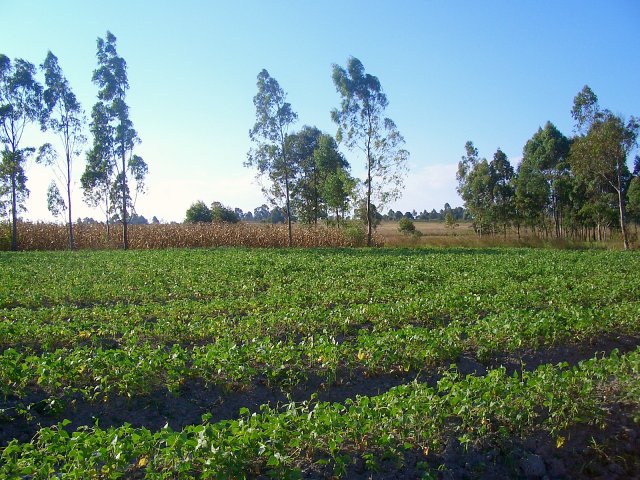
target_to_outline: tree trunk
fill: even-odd
[[[619,205],[620,225],[623,239],[624,249],[627,250],[629,249],[629,243],[627,235],[626,227],[625,202],[624,202],[622,178],[622,164],[618,160],[617,165],[617,189]],[[625,158],[626,161],[626,155]]]
[[[15,166],[16,158],[14,149],[12,160],[13,162],[11,176],[11,186],[12,208],[12,227],[11,250],[13,251],[17,251],[17,197],[16,174],[16,170]]]
[[[126,163],[124,147],[123,145],[121,155],[122,153],[122,213],[123,235],[123,249],[128,251],[128,230],[127,209],[126,172]]]
[[[106,230],[106,239],[108,243],[110,233],[109,210],[109,204],[108,193],[105,193],[105,202]]]
[[[627,234],[626,227],[625,209],[624,200],[622,196],[622,189],[619,189],[618,192],[619,205],[620,223],[623,240],[624,247],[625,251],[629,249],[629,243]]]
[[[367,203],[366,207],[367,223],[367,246],[370,247],[371,245],[372,234],[371,203],[371,195],[372,191],[371,184],[371,162],[369,159],[368,164],[368,169],[367,180],[368,178],[367,187]]]
[[[290,201],[289,182],[288,175],[286,175],[285,178],[286,203],[286,214],[288,230],[288,247],[292,247],[292,229],[291,220]]]
[[[72,216],[71,193],[71,161],[70,156],[67,150],[67,199],[69,228],[69,232],[68,245],[69,250],[73,250],[74,248],[73,226],[72,221]]]

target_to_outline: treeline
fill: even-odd
[[[0,161],[0,215],[11,219],[11,250],[17,250],[17,230],[19,213],[25,210],[24,204],[29,194],[25,166],[28,159],[35,156],[36,162],[52,167],[55,178],[47,189],[47,207],[54,216],[66,218],[69,250],[74,248],[71,193],[73,163],[82,153],[87,141],[84,131],[87,123],[84,111],[62,70],[57,57],[49,51],[39,69],[33,64],[19,57],[13,61],[0,52],[0,141],[3,145]],[[128,224],[135,219],[135,201],[138,194],[143,192],[148,168],[146,162],[133,152],[140,140],[130,118],[126,97],[129,87],[126,62],[116,51],[116,36],[107,31],[105,38],[97,38],[97,66],[92,75],[92,82],[98,87],[97,100],[92,109],[89,125],[92,141],[86,154],[86,165],[81,178],[81,184],[86,204],[103,209],[108,236],[110,223],[115,219],[122,227],[123,248],[128,248]],[[59,138],[55,145],[46,143],[37,149],[22,143],[25,128],[32,123]],[[38,70],[42,73],[43,80],[38,79]]]
[[[633,115],[628,121],[606,109],[600,109],[596,94],[586,85],[575,97],[571,114],[575,121],[575,135],[569,139],[549,121],[524,145],[522,161],[516,170],[499,148],[490,161],[480,157],[478,151],[470,140],[465,146],[466,152],[459,163],[457,173],[458,189],[478,235],[497,235],[515,229],[519,235],[522,228],[527,228],[538,236],[603,241],[615,230],[621,233],[625,249],[630,248],[626,225],[628,221],[640,222],[640,157],[636,156],[633,173],[628,169],[627,160],[636,147],[640,125]]]
[[[200,223],[236,223],[240,221],[270,223],[274,224],[286,222],[286,214],[283,208],[277,206],[270,208],[265,203],[253,210],[244,211],[239,208],[226,207],[221,203],[216,201],[209,207],[202,201],[197,201],[190,206],[185,215],[185,223],[191,224]],[[399,210],[395,211],[391,209],[384,215],[374,211],[375,225],[381,221],[397,221],[403,218],[411,220],[430,221],[445,221],[450,217],[451,221],[467,220],[467,213],[463,207],[453,208],[446,202],[444,207],[438,211],[432,209],[429,213],[426,209],[419,213],[415,210],[403,212]],[[335,223],[337,217],[346,220],[354,220],[366,223],[366,212],[361,203],[360,208],[355,210],[355,215],[337,216],[332,216],[326,213],[320,217],[328,224]],[[317,221],[311,223],[309,220],[292,215],[292,220],[296,222],[317,225]],[[145,219],[136,215],[131,222],[140,218]],[[137,221],[135,223],[147,223]]]

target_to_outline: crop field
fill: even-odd
[[[629,478],[640,473],[640,256],[636,252],[566,251],[531,249],[219,249],[0,253],[0,478],[592,478]]]
[[[129,247],[135,249],[196,248],[229,246],[244,247],[287,247],[288,240],[287,227],[283,224],[274,224],[241,222],[236,224],[225,223],[133,225],[129,225]],[[364,232],[357,229],[354,236],[353,229],[347,229],[323,226],[297,225],[293,229],[293,244],[298,247],[339,247],[360,246],[365,243]],[[50,223],[31,223],[25,222],[19,224],[17,237],[18,249],[22,251],[43,250],[66,250],[68,246],[68,231],[66,225]],[[112,225],[107,236],[105,224],[75,224],[73,228],[75,249],[117,249],[122,247],[122,225]],[[11,243],[11,232],[9,224],[0,222],[0,250],[9,251]],[[375,244],[381,243],[376,236]]]

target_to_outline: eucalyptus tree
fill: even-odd
[[[315,223],[322,214],[322,200],[320,196],[320,186],[323,174],[315,160],[314,153],[318,147],[322,133],[317,127],[303,126],[301,130],[287,136],[286,147],[291,164],[296,164],[297,176],[292,184],[292,208],[298,220],[308,224]]]
[[[63,184],[65,188],[66,199],[62,198],[57,184],[53,182],[49,188],[47,197],[49,209],[55,216],[65,210],[68,215],[68,249],[74,249],[71,192],[72,162],[74,157],[79,155],[79,150],[86,141],[83,131],[85,122],[84,113],[79,102],[71,89],[68,81],[64,75],[55,55],[49,51],[41,67],[45,75],[45,87],[44,94],[45,114],[42,119],[42,128],[51,130],[59,136],[64,153],[64,164],[58,163],[56,153],[49,144],[41,147],[38,159],[55,167],[54,172],[59,182]]]
[[[465,143],[465,153],[458,165],[456,177],[458,181],[457,190],[464,202],[466,208],[472,216],[474,228],[481,237],[494,222],[493,219],[493,189],[490,165],[485,158],[479,158],[479,154],[477,149],[470,140]]]
[[[579,175],[593,182],[599,182],[609,187],[615,193],[618,209],[620,227],[625,250],[629,248],[629,243],[626,227],[625,209],[626,191],[631,176],[627,164],[627,158],[629,154],[637,145],[637,139],[640,132],[640,122],[633,116],[626,122],[620,117],[607,110],[603,110],[599,108],[597,97],[587,85],[575,96],[572,115],[576,122],[576,129],[584,134],[575,139],[571,149],[571,164],[574,171]]]
[[[321,179],[318,193],[326,209],[335,213],[336,225],[340,225],[340,214],[344,217],[344,213],[348,208],[351,198],[356,190],[357,182],[350,174],[350,165],[344,157],[338,150],[337,145],[333,137],[329,135],[322,135],[319,139],[317,149],[313,152],[314,162],[321,174]]]
[[[105,104],[100,101],[93,106],[91,114],[91,121],[89,127],[93,140],[92,145],[86,155],[86,166],[81,178],[81,186],[83,190],[85,202],[93,207],[101,207],[106,220],[106,232],[108,237],[110,226],[110,218],[113,213],[113,207],[111,201],[111,192],[115,183],[115,165],[114,138],[115,134],[114,127],[110,123],[110,118]]]
[[[491,179],[492,196],[494,213],[493,218],[494,222],[501,224],[506,236],[507,227],[513,219],[515,214],[515,210],[514,197],[515,195],[513,183],[514,177],[514,170],[506,155],[499,147],[489,165],[489,172]]]
[[[117,187],[112,193],[112,202],[118,204],[118,214],[123,226],[123,248],[128,250],[128,223],[130,213],[133,209],[133,201],[130,194],[130,182],[134,180],[136,193],[144,191],[144,180],[148,171],[148,167],[142,158],[133,154],[134,146],[140,141],[129,117],[129,109],[126,103],[126,96],[129,86],[126,61],[118,55],[116,48],[116,38],[111,32],[107,32],[106,37],[97,39],[97,53],[98,67],[93,73],[92,80],[99,88],[98,97],[99,101],[96,105],[104,104],[97,109],[103,109],[109,124],[112,128],[107,130],[110,136],[111,153],[118,161],[98,162],[106,168],[115,168],[115,179]],[[104,139],[94,137],[94,147],[100,147]],[[113,172],[105,172],[106,176],[113,175]]]
[[[266,176],[271,184],[262,190],[275,202],[285,197],[285,213],[288,230],[288,245],[292,247],[291,204],[291,191],[299,168],[288,151],[288,132],[291,125],[297,121],[297,115],[292,109],[290,103],[286,102],[286,94],[275,79],[269,75],[268,70],[264,69],[257,75],[257,87],[258,91],[253,100],[256,111],[256,121],[253,127],[249,132],[250,139],[256,144],[248,153],[245,166],[257,168],[257,175],[259,179]]]
[[[339,144],[343,140],[348,149],[361,151],[365,157],[366,178],[364,182],[367,232],[367,246],[371,245],[372,228],[374,223],[373,208],[373,200],[375,200],[377,208],[381,209],[387,202],[400,197],[409,154],[407,150],[403,149],[404,139],[391,119],[383,116],[388,104],[388,100],[382,89],[379,79],[375,76],[365,73],[363,64],[356,58],[350,57],[345,68],[334,64],[332,70],[333,82],[341,98],[341,107],[331,112],[332,120],[339,126],[336,138]]]
[[[338,216],[351,192],[347,181],[349,165],[344,156],[340,154],[336,141],[332,136],[323,133],[315,127],[304,126],[299,132],[289,135],[288,139],[289,153],[291,160],[298,168],[298,175],[295,181],[292,205],[297,218],[304,223],[317,224],[318,220],[327,216],[327,208],[331,208],[333,212],[338,211]],[[327,188],[326,182],[331,182],[333,188]],[[330,206],[327,194],[332,197]]]
[[[543,173],[530,162],[522,161],[517,169],[515,185],[515,200],[516,216],[518,223],[522,222],[526,226],[534,231],[538,229],[548,232],[545,212],[548,204],[549,196],[549,185]]]
[[[42,87],[35,78],[36,69],[34,65],[22,59],[15,59],[13,63],[7,56],[0,54],[0,140],[3,145],[2,156],[0,166],[0,191],[3,210],[10,210],[12,228],[11,249],[17,251],[17,231],[18,211],[22,209],[29,192],[26,186],[27,179],[24,168],[24,164],[28,158],[36,149],[20,146],[24,131],[28,124],[39,121],[42,114]]]
[[[523,159],[521,163],[523,170],[528,169],[532,175],[542,175],[548,185],[544,189],[540,183],[536,183],[535,188],[528,192],[526,188],[520,188],[520,196],[529,194],[539,198],[526,203],[540,210],[540,215],[534,215],[544,222],[547,210],[553,218],[556,237],[561,236],[563,211],[569,202],[569,195],[571,188],[571,177],[570,166],[568,161],[570,145],[570,140],[561,133],[551,122],[547,122],[544,127],[539,129],[525,145],[523,149]],[[533,176],[525,174],[520,182],[530,182]],[[542,195],[546,196],[545,204],[540,204],[539,200]],[[529,188],[535,184],[529,184]],[[529,214],[530,218],[535,216]]]
[[[640,224],[640,156],[636,156],[634,164],[633,178],[630,182],[627,192],[627,199],[628,211],[630,218],[632,218],[637,228],[638,224]]]
[[[619,223],[625,250],[629,248],[629,243],[626,226],[625,210],[626,190],[631,176],[627,164],[627,155],[636,146],[640,125],[637,119],[631,117],[626,123],[619,117],[607,111],[598,120],[591,124],[586,135],[577,139],[572,148],[571,160],[574,171],[583,177],[601,181],[615,192],[619,215]]]

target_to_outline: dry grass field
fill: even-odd
[[[374,233],[373,245],[377,247],[522,247],[587,248],[620,249],[622,244],[615,235],[605,242],[588,242],[564,239],[538,237],[523,229],[519,237],[514,230],[504,234],[477,236],[469,222],[461,222],[450,228],[442,222],[415,221],[416,234],[400,233],[397,221],[381,222]],[[149,225],[131,225],[129,232],[130,249],[192,248],[230,246],[253,247],[285,247],[287,243],[287,230],[285,224],[241,223],[235,224],[199,224],[195,225],[173,224]],[[342,228],[320,225],[315,227],[293,224],[293,243],[295,247],[355,247],[364,246],[366,241],[365,231],[355,224]],[[65,250],[67,246],[67,231],[65,226],[51,223],[21,223],[18,228],[18,250]],[[106,237],[104,225],[73,225],[76,249],[119,249],[122,243],[121,229],[118,225],[112,226],[110,235]],[[10,228],[8,224],[0,224],[0,250],[8,250],[10,246]],[[637,227],[630,229],[632,245],[638,249]]]
[[[566,239],[547,238],[536,236],[532,232],[522,229],[519,237],[515,230],[502,234],[481,236],[476,235],[470,222],[460,222],[453,228],[447,226],[442,222],[430,222],[418,221],[414,222],[418,234],[413,235],[400,232],[396,221],[381,222],[376,231],[376,237],[383,246],[414,247],[424,246],[433,247],[527,247],[578,248],[598,248],[618,250],[622,248],[621,240],[616,235],[604,242],[589,242]],[[638,246],[638,239],[637,228],[631,230],[632,244],[636,249]]]

